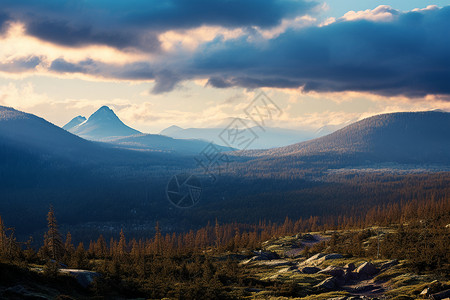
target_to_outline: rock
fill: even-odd
[[[447,290],[443,291],[442,291],[438,293],[432,294],[430,297],[430,299],[437,300],[442,300],[448,298],[450,298],[450,289]]]
[[[430,288],[426,288],[418,295],[423,296],[429,296],[430,294]]]
[[[353,292],[358,293],[365,293],[373,290],[374,289],[374,285],[368,284],[370,285],[359,285],[353,288]]]
[[[315,287],[328,290],[332,290],[336,289],[337,285],[336,280],[334,277],[332,277],[324,280],[315,286]]]
[[[260,261],[256,264],[258,265],[262,265],[274,267],[278,266],[291,265],[292,265],[292,262],[286,260],[280,259],[275,260],[261,261]]]
[[[267,252],[259,251],[255,251],[253,252],[257,255],[251,259],[256,260],[269,260],[278,259],[280,258],[278,254],[274,252]]]
[[[301,236],[302,241],[303,240],[308,241],[314,241],[317,239],[314,236],[308,233]]]
[[[357,268],[355,272],[357,273],[360,279],[365,279],[377,273],[378,273],[378,269],[371,263],[369,262],[365,262]]]
[[[86,288],[90,285],[91,285],[95,278],[99,277],[102,275],[100,274],[92,271],[76,269],[61,269],[60,272],[74,276],[79,284],[83,287]]]
[[[343,255],[336,253],[331,253],[333,254],[329,254],[325,255],[317,260],[318,264],[320,264],[324,262],[325,260],[338,259],[343,258]]]
[[[384,270],[392,267],[393,266],[397,265],[399,263],[398,260],[394,259],[394,260],[389,261],[381,265],[381,270]]]
[[[317,264],[317,260],[322,257],[326,255],[322,253],[317,253],[319,254],[316,254],[312,256],[303,262],[302,261],[302,265],[315,265]]]
[[[5,290],[2,294],[2,299],[11,299],[9,298],[17,299],[21,299],[40,300],[46,300],[50,298],[45,297],[45,296],[34,293],[26,289],[24,286],[20,285],[15,285],[17,286],[10,287]]]
[[[319,273],[323,274],[327,274],[336,277],[343,277],[345,273],[344,269],[340,267],[332,266],[330,266],[318,272]]]
[[[344,268],[349,271],[354,271],[356,268],[354,263],[349,263],[345,265]]]
[[[320,271],[322,269],[315,267],[304,267],[300,269],[301,272],[305,274],[314,274]]]

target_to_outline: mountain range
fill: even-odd
[[[194,139],[175,139],[164,135],[146,134],[140,132],[124,124],[114,112],[113,110],[106,106],[102,106],[87,119],[82,116],[78,116],[62,127],[64,129],[87,140],[100,141],[111,145],[117,148],[133,150],[157,152],[174,152],[185,155],[194,155],[199,153],[208,146],[209,142],[204,140]],[[228,147],[223,147],[216,145],[222,151],[233,150]]]
[[[109,142],[89,141],[75,135],[36,116],[5,107],[0,107],[0,213],[16,220],[17,233],[29,234],[36,228],[45,228],[44,218],[50,202],[54,205],[65,224],[75,233],[75,227],[82,232],[97,230],[125,224],[137,224],[132,228],[153,228],[156,219],[167,227],[183,229],[219,218],[231,222],[235,220],[282,219],[288,214],[293,213],[306,217],[330,209],[336,209],[335,196],[339,194],[339,201],[356,201],[354,186],[328,182],[322,178],[328,169],[373,165],[385,162],[420,165],[426,168],[430,164],[446,167],[450,167],[450,113],[436,112],[395,113],[375,116],[352,124],[333,133],[323,137],[274,149],[227,152],[231,158],[230,170],[214,174],[219,178],[214,184],[207,180],[203,170],[198,167],[193,156],[186,156],[184,152],[168,150],[178,148],[195,150],[200,147],[199,141],[179,140],[159,135],[136,134],[131,136],[110,138]],[[203,190],[202,200],[193,208],[182,212],[173,208],[166,198],[165,189],[171,177],[180,173],[196,174],[202,180]]]
[[[102,106],[86,120],[85,118],[80,116],[76,117],[62,128],[68,131],[83,138],[90,140],[95,140],[100,141],[106,138],[119,137],[141,134],[142,133],[124,124],[110,108],[106,106]]]
[[[267,149],[285,146],[323,136],[343,127],[345,124],[341,125],[331,126],[326,126],[322,127],[317,130],[298,130],[273,127],[267,127],[263,128],[256,126],[248,126],[248,128],[257,134],[257,139],[246,149]],[[179,139],[184,139],[188,138],[199,139],[210,141],[214,141],[217,145],[227,146],[226,143],[219,138],[220,134],[228,127],[206,128],[183,128],[173,125],[161,131],[159,134]],[[239,119],[241,124],[247,124],[246,120]],[[231,123],[234,120],[230,120]]]
[[[280,148],[257,151],[247,151],[245,155],[253,156],[280,157],[284,156],[297,157],[321,155],[351,155],[379,161],[426,162],[450,162],[450,113],[437,111],[428,111],[426,112],[408,112],[377,115],[354,123],[326,136]]]

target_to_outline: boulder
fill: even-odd
[[[322,269],[315,267],[304,267],[300,269],[301,272],[305,274],[314,274],[320,271]]]
[[[316,265],[318,264],[317,260],[322,257],[326,255],[322,253],[318,253],[314,255],[309,258],[303,262],[302,261],[302,265]]]
[[[327,290],[335,290],[337,287],[337,282],[335,278],[333,277],[332,277],[324,280],[315,286],[315,287]]]
[[[356,269],[355,273],[359,275],[357,276],[361,279],[365,279],[378,273],[378,269],[371,263],[369,262],[365,262]]]
[[[91,271],[78,269],[61,269],[60,272],[74,276],[79,284],[83,287],[86,288],[90,285],[92,284],[95,279],[96,278],[101,276],[99,273]]]
[[[430,294],[430,288],[425,288],[419,295],[424,297],[428,297]]]
[[[344,268],[345,269],[349,271],[354,271],[356,268],[354,263],[349,263],[345,265]]]
[[[437,300],[441,300],[445,299],[450,298],[450,289],[446,290],[441,292],[430,295],[430,299]]]
[[[328,267],[318,272],[319,273],[323,274],[327,274],[336,277],[343,277],[345,273],[344,269],[340,267],[332,266],[328,266]]]
[[[280,258],[278,254],[274,252],[253,251],[255,252],[253,253],[257,255],[251,259],[256,260],[269,260],[278,259]]]
[[[394,260],[389,261],[381,265],[381,270],[384,270],[392,267],[393,266],[397,265],[399,263],[398,260],[394,259]]]
[[[317,258],[317,263],[320,264],[324,262],[325,260],[338,259],[343,258],[343,255],[337,253],[333,253],[331,254],[327,254],[322,257],[318,259]]]
[[[5,290],[1,295],[1,299],[21,299],[40,300],[44,300],[51,299],[44,296],[30,291],[25,288],[24,286],[20,285],[15,285],[17,286],[10,287]]]
[[[307,241],[314,241],[317,239],[314,236],[308,233],[301,236],[301,238],[302,240]]]
[[[370,284],[366,285],[359,285],[353,288],[353,292],[358,293],[365,293],[374,290],[374,285]]]

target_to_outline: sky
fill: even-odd
[[[3,0],[0,9],[0,104],[38,115],[61,127],[79,114],[87,117],[104,104],[110,106],[126,124],[144,132],[156,133],[172,125],[184,127],[218,127],[235,117],[246,118],[244,110],[262,91],[283,111],[268,122],[266,126],[299,129],[317,129],[323,126],[345,124],[380,113],[440,109],[450,111],[450,1],[392,0],[383,2],[368,0],[335,0],[323,1],[301,0],[140,0],[107,1],[103,0]]]

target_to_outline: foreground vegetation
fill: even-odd
[[[255,225],[235,224],[216,224],[182,234],[162,234],[157,223],[154,237],[147,239],[127,239],[124,232],[120,232],[118,239],[112,239],[108,242],[101,236],[86,247],[81,243],[74,247],[70,233],[63,239],[60,234],[53,209],[48,214],[48,231],[45,235],[43,245],[38,249],[33,249],[31,241],[21,244],[15,240],[12,229],[6,228],[0,220],[0,296],[19,299],[25,296],[66,299],[93,298],[150,298],[197,299],[287,298],[323,299],[353,295],[373,298],[384,297],[400,299],[416,299],[424,289],[429,288],[428,295],[450,288],[450,200],[446,199],[437,201],[415,202],[393,206],[377,207],[367,212],[364,219],[342,217],[338,220],[314,217],[294,221],[287,218],[281,225],[263,221]],[[377,271],[364,278],[355,273],[358,268],[368,261]],[[343,280],[330,269],[341,270],[352,276]],[[312,274],[305,267],[317,269]],[[88,270],[79,273],[70,269]],[[350,264],[354,264],[355,271],[350,270]],[[326,253],[337,253],[331,256]]]

